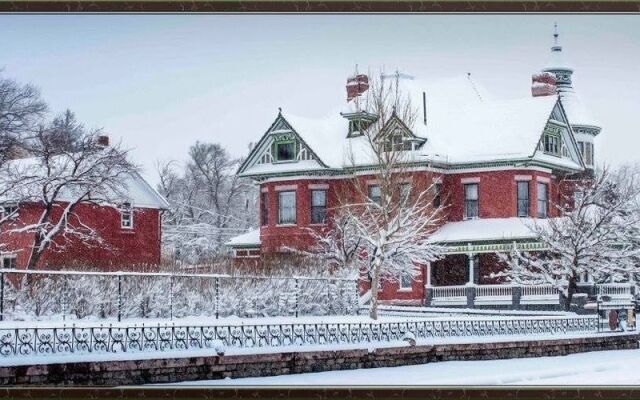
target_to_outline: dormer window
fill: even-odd
[[[559,135],[554,133],[546,132],[544,138],[544,151],[549,154],[556,155],[560,155],[561,139]]]
[[[349,128],[348,137],[354,137],[363,135],[367,129],[372,125],[372,121],[363,119],[355,119],[349,121]]]
[[[275,144],[275,161],[291,161],[295,159],[295,141],[288,141],[286,142],[280,142]]]
[[[413,150],[414,148],[413,143],[409,140],[405,140],[407,139],[402,132],[395,132],[387,137],[385,144],[385,151],[389,152],[394,151],[404,151]]]

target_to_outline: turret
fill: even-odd
[[[574,89],[572,79],[574,70],[565,60],[562,52],[563,48],[559,43],[559,36],[557,28],[557,23],[554,26],[554,44],[551,48],[551,57],[542,71],[554,74],[556,79],[555,85],[559,97],[567,115],[580,150],[583,161],[588,169],[593,169],[595,163],[594,140],[597,135],[601,132],[601,128],[598,123],[591,115],[581,101]]]

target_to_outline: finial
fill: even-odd
[[[282,110],[282,109],[283,108],[279,107],[278,106],[279,114],[281,114]]]
[[[559,38],[558,30],[558,26],[556,21],[554,24],[554,45],[557,46],[558,44],[558,36]]]

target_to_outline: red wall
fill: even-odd
[[[517,216],[517,176],[529,176],[529,217],[537,217],[537,179],[548,180],[549,196],[549,216],[557,216],[558,212],[554,206],[559,200],[558,180],[550,173],[527,169],[515,169],[511,170],[456,173],[440,175],[423,171],[411,173],[414,187],[427,187],[433,179],[441,179],[442,204],[448,204],[448,221],[459,221],[463,219],[464,197],[462,180],[466,178],[479,179],[479,208],[480,218],[508,218]],[[353,183],[346,179],[300,179],[265,183],[261,184],[261,190],[268,193],[269,220],[267,225],[261,227],[261,254],[267,254],[279,251],[285,246],[301,249],[307,249],[314,243],[307,229],[322,229],[322,226],[310,225],[310,218],[311,184],[328,184],[328,209],[336,206],[337,194],[349,193],[355,201],[358,197],[356,191],[348,186]],[[400,290],[397,282],[385,281],[379,295],[381,300],[420,301],[424,298],[425,275],[423,267],[419,276],[414,279],[412,290]],[[297,224],[293,226],[278,226],[277,186],[283,187],[296,185]],[[453,280],[440,265],[439,269],[443,276],[434,276],[434,284],[456,284],[459,279],[463,285],[467,280],[463,275]],[[481,262],[483,271],[495,272],[497,261],[487,255],[482,255]],[[376,179],[372,176],[361,176],[359,184],[365,186],[367,180]],[[488,283],[496,281],[480,276],[480,283]],[[466,261],[460,265],[460,274],[466,273]],[[362,289],[368,290],[368,283],[363,280]]]
[[[130,269],[142,264],[155,265],[160,264],[161,233],[160,214],[158,209],[135,208],[133,217],[134,229],[121,229],[119,211],[111,207],[99,206],[88,204],[79,204],[74,211],[78,219],[98,232],[99,236],[104,240],[103,244],[93,242],[85,243],[75,237],[64,238],[61,234],[55,237],[56,245],[52,245],[43,255],[39,262],[38,267],[77,266],[98,266],[110,270],[121,270]],[[17,252],[18,269],[27,266],[34,233],[9,233],[10,226],[4,226],[0,241],[6,244],[5,250]],[[42,207],[35,205],[20,206],[19,223],[36,223],[42,211]],[[54,213],[53,217],[56,222],[62,210],[59,206]],[[71,216],[70,223],[75,223],[75,217]]]

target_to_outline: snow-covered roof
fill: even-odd
[[[497,100],[481,85],[466,74],[440,80],[400,79],[401,91],[410,96],[412,106],[417,112],[416,122],[408,128],[418,137],[426,139],[426,143],[418,150],[406,152],[412,161],[458,164],[512,160],[535,159],[536,149],[544,129],[558,101],[556,96],[529,97],[505,100]],[[354,100],[331,111],[324,118],[306,118],[281,111],[281,115],[319,159],[318,162],[306,160],[292,163],[261,164],[247,162],[240,171],[244,175],[254,175],[320,169],[325,167],[339,169],[347,167],[375,164],[375,158],[367,138],[363,136],[347,138],[348,122],[340,113],[355,113]],[[583,169],[578,163],[557,157],[543,157],[546,163],[576,170]],[[578,103],[568,99],[570,112],[579,113],[572,108]],[[424,123],[423,96],[426,100],[426,124]]]
[[[568,88],[559,92],[559,95],[565,111],[572,125],[583,125],[596,127],[600,127],[600,123],[593,116],[573,88]]]
[[[134,172],[126,175],[122,178],[122,183],[125,188],[124,193],[120,193],[116,196],[121,198],[121,200],[129,202],[133,207],[144,208],[152,208],[167,209],[169,205],[166,199],[161,195],[139,174]],[[9,168],[14,168],[14,172],[19,173],[27,173],[31,175],[37,174],[39,170],[38,159],[31,157],[27,157],[13,160],[9,162]],[[68,191],[63,190],[58,197],[60,201],[64,201],[71,200],[73,194]],[[15,200],[12,196],[12,191],[6,191],[5,198],[0,198],[0,201],[10,201]],[[38,187],[33,188],[36,194],[42,190]],[[60,168],[65,168],[65,164],[60,163]],[[0,191],[5,192],[6,188],[0,188]],[[56,165],[54,161],[51,165]],[[30,193],[31,189],[27,188]]]
[[[225,245],[232,247],[257,247],[261,245],[260,236],[260,229],[254,229],[242,234],[234,237],[229,240]]]
[[[478,241],[501,240],[513,240],[536,239],[536,234],[529,228],[538,224],[546,224],[546,220],[542,219],[522,218],[512,217],[514,218],[498,218],[476,219],[447,223],[439,229],[431,236],[430,240],[435,243],[474,242]]]

